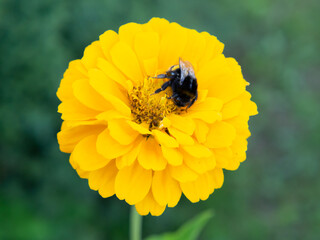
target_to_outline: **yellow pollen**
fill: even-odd
[[[166,90],[156,94],[154,94],[155,90],[161,87],[164,81],[154,78],[148,77],[144,79],[142,84],[138,86],[133,86],[131,94],[130,92],[129,97],[131,104],[131,112],[133,116],[133,121],[139,124],[144,123],[151,129],[159,128],[160,124],[164,117],[174,112],[178,114],[181,110],[174,104],[172,100],[166,98],[171,96],[172,92],[170,86]]]

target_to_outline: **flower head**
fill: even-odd
[[[129,23],[120,27],[119,32],[107,31],[85,49],[82,59],[70,62],[59,87],[57,95],[61,101],[58,111],[62,114],[63,123],[58,136],[61,151],[70,153],[70,163],[80,177],[88,179],[90,188],[98,191],[102,197],[109,197],[115,194],[119,199],[135,206],[140,215],[160,215],[167,207],[174,207],[179,202],[182,192],[192,203],[207,199],[214,190],[222,186],[224,177],[223,170],[236,170],[240,163],[246,159],[247,139],[250,135],[248,127],[249,116],[257,114],[256,105],[250,100],[251,96],[246,90],[247,83],[243,78],[240,67],[233,58],[227,58],[222,54],[224,45],[213,36],[205,32],[200,33],[180,26],[176,23],[170,23],[164,19],[154,18],[145,24]],[[190,108],[180,107],[169,97],[173,94],[171,86],[159,93],[153,94],[169,79],[156,77],[160,74],[165,74],[171,66],[179,66],[179,58],[191,62],[198,84],[198,98]]]

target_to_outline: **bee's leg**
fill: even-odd
[[[171,81],[168,81],[164,83],[161,87],[162,88],[157,89],[153,94],[155,94],[165,90],[167,87],[171,85]]]
[[[187,107],[187,109],[191,107],[197,99],[198,97],[198,93],[197,91],[195,96]]]
[[[166,98],[169,99],[176,98],[180,95],[176,93],[175,93],[171,96]]]
[[[176,77],[176,73],[173,71],[169,71],[165,74],[160,74],[153,78],[162,79],[163,79],[167,78],[171,80],[175,78]]]
[[[167,74],[160,74],[155,77],[153,78],[165,79],[163,78],[168,78]]]

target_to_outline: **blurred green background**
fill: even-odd
[[[87,186],[87,181],[79,178],[68,162],[68,155],[59,152],[56,136],[61,124],[60,115],[56,112],[59,102],[55,94],[64,71],[71,60],[81,58],[85,47],[108,29],[118,30],[119,26],[128,22],[146,23],[153,16],[163,17],[199,31],[208,31],[225,44],[225,55],[236,58],[242,67],[245,79],[251,83],[249,90],[258,106],[260,114],[250,120],[251,137],[246,161],[234,172],[225,172],[225,182],[223,188],[215,192],[207,201],[191,205],[184,197],[178,206],[168,210],[160,217],[145,217],[143,229],[144,236],[175,230],[187,220],[205,209],[214,209],[216,215],[210,221],[201,235],[201,239],[291,239],[301,239],[308,240],[319,239],[320,233],[320,146],[320,78],[320,13],[320,4],[318,0],[290,0],[270,1],[266,0],[220,1],[200,0],[196,1],[150,0],[129,1],[73,0],[0,0],[0,240],[77,239],[81,240],[128,239],[128,220],[129,208],[126,203],[115,198],[103,199]]]

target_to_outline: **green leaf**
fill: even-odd
[[[151,236],[145,239],[146,240],[196,240],[207,222],[213,215],[213,214],[212,210],[207,210],[196,217],[192,219],[186,223],[175,232],[171,233],[166,233],[159,235]]]

